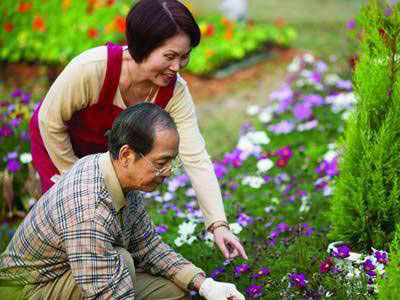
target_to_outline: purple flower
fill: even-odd
[[[218,277],[221,273],[225,272],[225,269],[223,267],[219,267],[219,268],[214,269],[210,275],[210,277],[214,279]]]
[[[305,223],[303,224],[303,228],[302,230],[304,234],[305,235],[307,236],[312,234],[316,231],[310,227],[309,226],[309,225]]]
[[[263,291],[263,287],[255,284],[252,284],[248,286],[245,291],[246,291],[247,295],[252,298],[256,298],[262,296]]]
[[[238,219],[237,219],[239,224],[245,227],[246,227],[254,221],[253,218],[244,213],[240,213]]]
[[[350,247],[349,249],[348,245],[344,245],[337,248],[337,251],[332,251],[332,256],[334,256],[336,258],[346,258],[350,256],[349,251],[350,253]]]
[[[280,233],[277,231],[271,231],[268,237],[273,239],[279,236]]]
[[[272,180],[272,176],[266,175],[263,177],[264,182],[266,183]]]
[[[376,272],[373,270],[375,270],[375,266],[370,259],[368,259],[364,262],[363,267],[365,272],[370,276],[376,276]]]
[[[326,174],[331,176],[335,176],[339,174],[338,165],[338,159],[337,157],[327,164],[326,173]]]
[[[9,126],[5,125],[1,128],[0,129],[0,137],[9,137],[13,135],[13,131],[12,130]]]
[[[239,149],[235,149],[230,153],[225,154],[222,163],[227,166],[228,165],[230,165],[236,168],[238,168],[242,165],[243,161],[241,157],[241,155],[242,151]]]
[[[250,266],[248,264],[244,264],[239,266],[234,267],[234,274],[236,277],[240,277],[242,273],[246,272],[250,270]]]
[[[319,106],[323,105],[323,97],[321,95],[317,94],[309,94],[305,96],[304,97],[304,104],[308,105],[310,107],[315,106]]]
[[[19,126],[21,122],[22,121],[18,118],[15,118],[13,119],[9,122],[10,126],[15,128]]]
[[[270,274],[270,270],[267,268],[261,268],[257,273],[253,273],[251,276],[252,279],[255,279],[261,277],[269,276]]]
[[[279,223],[276,227],[276,229],[282,232],[287,231],[289,228],[288,224],[283,222],[281,223]]]
[[[309,118],[311,116],[312,112],[309,106],[304,104],[296,104],[293,109],[293,112],[295,116],[298,120],[305,120]]]
[[[214,167],[215,173],[217,178],[220,179],[225,178],[223,177],[227,174],[227,170],[226,167],[222,164],[218,163],[214,163]]]
[[[356,24],[356,21],[354,19],[350,19],[352,20],[349,20],[347,24],[347,28],[351,30],[355,28]]]
[[[387,263],[387,253],[383,251],[379,252],[381,251],[376,251],[374,254],[374,255],[378,262],[383,264],[386,265]]]
[[[32,96],[31,95],[30,93],[25,93],[22,98],[21,101],[22,103],[26,105],[29,104],[29,100],[30,101]]]
[[[282,159],[287,160],[291,158],[293,154],[292,150],[290,146],[286,146],[286,147],[281,148],[276,151],[276,155],[277,155]]]
[[[16,231],[13,229],[11,229],[7,231],[7,235],[9,236],[13,236],[14,235]]]
[[[164,224],[160,225],[155,227],[156,232],[160,235],[164,234],[167,231],[168,227],[168,226]]]
[[[19,89],[14,90],[11,95],[12,99],[13,98],[21,97],[23,94],[23,93],[21,88],[17,88]]]
[[[292,122],[285,120],[282,121],[277,123],[269,126],[268,129],[272,132],[276,134],[280,134],[284,133],[285,134],[289,133],[293,131],[295,126],[294,125]]]
[[[384,15],[388,17],[393,15],[393,10],[389,7],[385,7],[384,10]]]
[[[20,165],[18,161],[14,159],[7,161],[7,168],[10,172],[15,173],[19,171],[20,167]]]
[[[301,288],[305,286],[307,282],[305,279],[305,275],[303,274],[290,274],[289,277],[291,280],[291,284],[292,284],[296,286]]]
[[[325,174],[327,167],[328,169],[329,163],[326,161],[322,161],[317,167],[315,170],[319,175],[321,175]]]
[[[321,75],[317,72],[312,72],[310,78],[312,82],[316,83],[320,83],[321,81]]]
[[[29,135],[26,131],[22,131],[20,135],[20,137],[23,141],[27,141],[30,140],[30,136]]]
[[[331,268],[333,265],[333,263],[331,259],[329,258],[325,259],[320,265],[320,271],[321,273],[325,273],[329,272]]]

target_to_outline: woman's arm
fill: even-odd
[[[180,142],[179,155],[189,176],[196,194],[200,207],[205,219],[205,225],[207,229],[215,221],[226,221],[225,211],[223,205],[221,193],[212,163],[206,150],[204,140],[199,130],[197,120],[196,113],[193,101],[187,86],[183,79],[178,78],[173,98],[171,99],[166,108],[173,118],[177,126],[180,138]]]

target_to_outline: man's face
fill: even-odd
[[[179,139],[178,133],[173,129],[162,129],[155,132],[155,142],[152,151],[143,157],[136,155],[132,152],[132,155],[129,160],[126,175],[126,185],[125,190],[138,190],[148,192],[154,191],[164,180],[166,178],[171,176],[171,170],[161,175],[157,176],[157,169],[161,169],[168,166],[178,153]]]

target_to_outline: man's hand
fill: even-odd
[[[219,227],[217,228],[216,228],[213,234],[214,234],[214,240],[217,245],[225,257],[227,259],[234,258],[240,254],[244,259],[248,259],[248,258],[243,247],[240,242],[238,238],[225,227]],[[233,249],[233,253],[229,253],[228,248],[227,250],[226,244],[227,244]]]
[[[234,284],[214,281],[212,278],[207,278],[201,285],[199,291],[200,296],[201,296],[208,300],[245,300],[245,298],[236,288]]]

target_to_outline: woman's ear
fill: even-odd
[[[120,148],[119,155],[119,161],[121,166],[124,167],[128,167],[130,163],[135,161],[136,157],[135,153],[129,146],[125,144]]]

